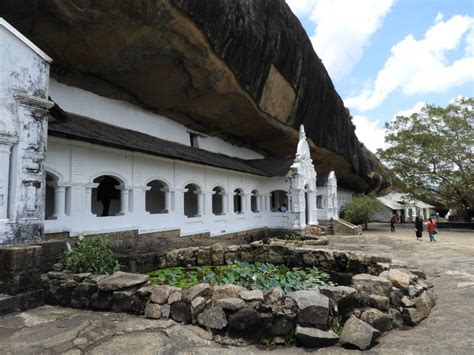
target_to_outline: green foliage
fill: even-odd
[[[385,139],[390,146],[386,149],[379,149],[377,153],[380,158],[391,170],[394,180],[401,179],[403,191],[410,193],[414,196],[435,204],[463,211],[463,215],[474,208],[474,107],[474,98],[462,98],[444,108],[428,105],[419,113],[415,113],[408,117],[399,116],[386,126],[388,134]]]
[[[383,207],[380,201],[378,201],[376,197],[372,195],[358,195],[353,198],[344,208],[341,212],[341,217],[348,220],[352,223],[357,224],[364,224],[366,230],[369,219],[370,215],[382,207]]]
[[[108,239],[104,237],[84,238],[79,237],[72,250],[65,253],[65,265],[66,269],[74,273],[84,273],[88,272],[96,274],[111,274],[116,271],[119,271],[120,265],[114,256]]]
[[[276,265],[258,262],[254,263],[235,261],[231,261],[227,265],[219,266],[181,267],[168,268],[155,271],[149,274],[152,284],[167,284],[186,289],[203,282],[213,285],[233,284],[243,286],[249,289],[259,289],[265,291],[274,287],[280,287],[286,292],[291,292],[297,290],[312,289],[325,284],[330,276],[314,267],[310,268],[289,268],[283,265]]]

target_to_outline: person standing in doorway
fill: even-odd
[[[437,223],[430,217],[427,223],[427,229],[429,234],[430,242],[436,242],[437,227]]]
[[[417,240],[421,241],[422,239],[423,226],[423,222],[419,216],[417,216],[415,220],[415,231]]]
[[[397,223],[398,219],[398,217],[396,213],[393,213],[391,218],[390,220],[390,224],[391,232],[395,232],[395,223]]]

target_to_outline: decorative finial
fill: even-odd
[[[300,141],[305,140],[306,140],[306,136],[305,132],[304,125],[300,125],[299,139]]]

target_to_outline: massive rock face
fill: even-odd
[[[54,58],[53,75],[60,81],[86,89],[108,97],[124,99],[177,120],[194,129],[248,146],[265,154],[278,156],[294,154],[298,138],[298,126],[304,123],[318,172],[335,169],[341,185],[361,190],[380,189],[388,186],[388,181],[372,171],[381,165],[374,156],[358,142],[350,117],[300,23],[283,0],[100,0],[3,0],[0,5],[0,14]]]

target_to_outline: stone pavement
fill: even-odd
[[[379,343],[366,353],[371,354],[474,354],[474,231],[440,231],[438,243],[428,243],[426,234],[422,242],[416,242],[412,225],[398,226],[396,233],[389,233],[389,225],[371,224],[369,231],[360,236],[331,236],[328,248],[347,249],[380,253],[422,268],[426,271],[428,279],[434,283],[438,301],[430,316],[415,328],[408,330],[394,330],[379,339]],[[77,354],[266,354],[305,354],[312,351],[294,347],[269,350],[262,347],[223,347],[210,340],[210,334],[197,327],[180,325],[168,320],[149,320],[125,314],[104,313],[46,306],[6,316],[0,318],[0,354],[54,354],[58,353]],[[322,354],[346,354],[359,352],[335,347],[318,350]]]

